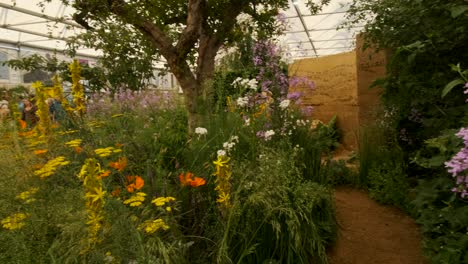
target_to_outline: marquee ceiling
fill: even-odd
[[[72,8],[64,5],[58,0],[54,0],[42,8],[37,5],[38,0],[15,0],[16,4],[11,0],[0,0],[0,43],[14,44],[19,47],[48,49],[60,51],[66,49],[66,39],[84,32],[83,28],[71,19]],[[287,31],[281,38],[282,43],[287,47],[293,59],[308,57],[316,57],[339,53],[354,49],[354,34],[362,28],[358,27],[350,29],[336,29],[345,20],[345,13],[350,0],[332,0],[330,4],[324,8],[320,14],[311,15],[303,0],[289,0],[290,4],[288,9],[283,11],[289,25]],[[77,51],[79,55],[92,57],[99,56],[99,51],[84,48]]]

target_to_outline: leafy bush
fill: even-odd
[[[456,194],[450,191],[453,186],[453,182],[448,178],[440,177],[429,180],[422,180],[416,189],[417,195],[412,203],[415,209],[417,223],[421,225],[421,229],[425,237],[423,244],[423,248],[425,253],[430,259],[432,263],[451,264],[468,263],[468,229],[467,225],[468,221],[468,207],[465,202],[456,197]]]
[[[326,263],[326,247],[335,239],[336,231],[331,191],[320,185],[304,180],[299,170],[289,161],[292,156],[299,154],[293,149],[289,150],[281,149],[276,150],[267,148],[262,150],[257,166],[237,164],[243,175],[239,180],[239,187],[236,191],[239,199],[232,209],[232,213],[228,216],[226,230],[218,252],[218,258],[224,259],[238,263],[299,263]]]

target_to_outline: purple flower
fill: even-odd
[[[307,116],[311,116],[311,115],[313,111],[313,107],[311,106],[308,106],[301,108],[301,111],[303,115]]]
[[[258,131],[256,134],[257,137],[260,138],[264,138],[265,136],[265,131]]]
[[[288,93],[287,98],[287,99],[294,100],[298,100],[302,95],[302,93],[300,92],[290,92],[292,93]]]

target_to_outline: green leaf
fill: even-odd
[[[455,86],[459,85],[464,84],[464,81],[461,79],[456,79],[446,85],[442,92],[442,98],[446,96]]]
[[[461,15],[468,10],[468,5],[459,5],[461,6],[457,6],[450,8],[451,14],[453,18],[455,18]]]

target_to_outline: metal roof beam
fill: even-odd
[[[292,2],[292,3],[299,18],[306,34],[313,49],[317,57],[318,57],[317,52],[315,48],[315,46],[309,33],[309,31],[305,22],[303,18],[300,10],[296,3]]]
[[[31,48],[41,50],[56,52],[60,53],[65,54],[65,51],[47,47],[36,45],[21,42],[17,42],[9,40],[4,39],[0,39],[0,44],[4,43],[6,44],[15,45],[15,48],[11,48],[20,51],[22,46],[23,47]],[[77,52],[76,55],[82,57],[90,58],[91,59],[96,59],[100,57],[96,56],[90,55],[83,53]],[[1,46],[0,47],[3,48],[8,48],[3,46]]]
[[[314,50],[326,50],[343,49],[352,49],[355,47],[331,47],[329,48],[317,48]],[[292,52],[309,51],[313,51],[313,49],[299,49],[295,50],[289,50]]]
[[[332,39],[318,40],[314,40],[314,43],[320,42],[324,42],[341,41],[354,40],[354,38],[343,38],[339,39]],[[301,44],[309,42],[307,41],[299,41],[295,42],[288,42],[285,44]]]
[[[314,29],[308,30],[308,32],[312,32],[329,31],[339,31],[339,29],[335,27],[336,28],[330,28],[318,29]],[[296,33],[300,33],[305,32],[302,30],[299,30],[295,31],[287,31],[284,33],[289,34]],[[348,27],[345,29],[352,28],[362,28],[365,26],[354,26],[350,27]]]
[[[325,15],[329,15],[340,14],[347,13],[347,11],[338,11],[334,12],[330,12],[314,14],[310,14],[310,15],[308,14],[304,15],[304,14],[301,16],[306,17],[321,16]],[[298,18],[298,16],[288,16],[286,17],[287,19],[292,18]]]
[[[13,26],[22,26],[26,25],[41,24],[50,22],[51,21],[44,20],[43,21],[27,22],[18,23],[12,24],[6,24],[4,25],[8,27]]]
[[[46,34],[28,30],[24,29],[10,27],[9,25],[0,25],[0,28],[5,28],[5,29],[23,33],[29,34],[33,35],[47,38],[52,39],[60,40],[64,41],[68,41],[68,39],[57,36],[54,36],[50,34]]]
[[[46,15],[45,14],[33,11],[23,8],[21,8],[11,4],[1,3],[0,1],[0,7],[18,12],[41,18],[51,21],[68,25],[80,28],[84,28],[82,26],[75,22],[69,21],[59,17],[54,17]]]

